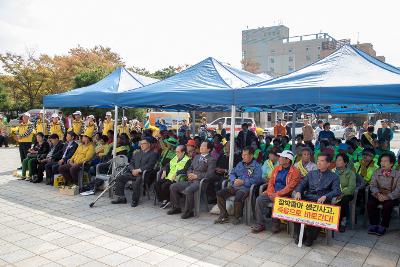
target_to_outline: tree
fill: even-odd
[[[247,71],[252,73],[256,74],[260,73],[259,68],[260,68],[260,64],[257,62],[251,59],[244,59],[240,62],[242,63],[242,68]]]
[[[73,87],[77,88],[84,87],[95,83],[99,81],[105,77],[108,73],[103,69],[99,68],[94,68],[96,69],[92,69],[83,71],[74,77],[75,86]]]
[[[10,108],[10,104],[7,93],[6,94],[5,87],[1,81],[0,82],[0,110],[3,111],[8,110]]]

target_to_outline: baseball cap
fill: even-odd
[[[95,119],[94,115],[89,115],[87,118]]]
[[[196,142],[195,141],[191,139],[192,140],[188,140],[187,144],[185,145],[190,146],[196,147]]]
[[[122,117],[123,122],[124,121],[127,121],[128,120],[127,117],[123,116],[125,117]]]
[[[342,143],[340,144],[339,145],[338,149],[341,150],[348,150],[349,146],[348,144]]]
[[[26,112],[21,115],[24,116],[31,117],[31,116],[29,112]]]
[[[53,113],[51,117],[52,118],[59,118],[59,115],[57,113]]]
[[[106,111],[106,116],[112,116],[112,114],[109,110],[107,113]]]
[[[80,111],[76,111],[72,114],[75,115],[80,115],[81,117],[82,113]]]
[[[292,152],[288,150],[285,150],[281,153],[277,153],[278,156],[283,157],[288,159],[293,160],[294,156]]]

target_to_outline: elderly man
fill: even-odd
[[[229,177],[230,183],[230,187],[224,188],[217,192],[217,202],[220,212],[220,217],[214,222],[220,224],[224,223],[229,222],[229,218],[228,213],[226,209],[226,199],[234,195],[234,218],[231,222],[236,225],[240,223],[242,215],[242,209],[244,200],[248,197],[250,191],[250,187],[254,184],[261,184],[263,183],[261,167],[259,163],[254,159],[254,153],[252,148],[245,147],[242,151],[242,162],[238,163],[231,173]]]
[[[160,208],[167,208],[170,204],[170,191],[169,189],[172,184],[178,181],[179,182],[182,176],[186,176],[187,171],[191,163],[191,159],[186,155],[186,147],[183,145],[179,145],[175,150],[176,154],[168,164],[164,167],[162,172],[161,179],[155,183],[155,190],[157,195],[157,199],[162,202]]]
[[[84,123],[82,119],[81,118],[82,114],[80,111],[76,111],[71,115],[73,115],[73,119],[72,124],[68,130],[69,131],[73,131],[76,135],[80,136],[83,132],[84,128]]]
[[[28,151],[31,147],[32,143],[34,126],[30,121],[30,114],[27,112],[22,115],[22,120],[18,127],[17,133],[16,134],[17,140],[19,144],[19,150],[21,163],[27,156],[29,152]]]
[[[190,166],[187,172],[187,181],[178,182],[171,185],[170,190],[170,197],[172,208],[166,213],[169,215],[178,214],[182,212],[179,202],[180,194],[184,194],[186,198],[184,212],[181,217],[183,219],[187,219],[194,216],[194,193],[199,190],[200,180],[204,178],[211,178],[215,175],[216,161],[210,154],[213,147],[212,143],[208,142],[202,142],[200,146],[200,155],[196,155],[192,161]]]
[[[318,170],[311,171],[301,180],[298,186],[294,189],[295,195],[295,199],[299,200],[302,199],[323,204],[324,203],[330,203],[333,198],[338,196],[341,194],[340,185],[340,181],[338,175],[331,171],[329,167],[331,159],[329,155],[322,152],[318,156],[317,164]],[[311,246],[317,237],[320,228],[316,227],[307,226],[305,230],[305,234],[303,238],[305,238],[305,246]],[[294,235],[296,245],[299,241],[300,224],[295,224]]]
[[[243,123],[241,127],[242,127],[242,129],[239,133],[236,140],[237,146],[240,150],[244,148],[244,147],[248,147],[251,146],[251,142],[255,139],[257,139],[253,131],[249,130],[248,127],[249,127],[247,123]]]
[[[134,180],[133,189],[132,201],[131,206],[136,207],[139,201],[141,180],[140,178],[145,170],[146,172],[146,176],[144,179],[143,183],[149,183],[150,177],[157,161],[158,157],[157,153],[153,152],[151,149],[151,139],[147,136],[140,141],[141,150],[133,154],[129,167],[131,173],[119,176],[116,184],[115,192],[117,199],[110,202],[113,204],[123,204],[127,203],[124,192],[126,182]]]
[[[286,127],[282,125],[282,120],[280,119],[279,118],[275,126],[274,127],[274,136],[275,138],[279,137],[286,136],[287,132],[286,134]]]
[[[380,161],[381,168],[374,172],[370,185],[371,196],[368,201],[367,206],[370,225],[369,224],[368,233],[380,236],[385,234],[390,222],[392,211],[394,206],[398,205],[400,196],[400,171],[392,169],[396,159],[393,154],[381,154]],[[378,208],[379,205],[383,205],[381,213]]]
[[[303,147],[301,153],[301,160],[296,163],[295,166],[300,172],[300,175],[302,179],[304,177],[311,171],[317,170],[317,165],[313,162],[311,160],[313,155],[311,149],[307,147]]]
[[[382,128],[378,128],[377,134],[378,140],[379,141],[385,141],[388,143],[388,147],[390,151],[390,142],[393,138],[393,132],[390,128],[388,122],[389,121],[385,119],[381,121]]]
[[[291,151],[286,150],[281,153],[278,153],[279,159],[279,165],[274,168],[271,174],[268,184],[267,190],[263,192],[263,194],[257,197],[256,202],[255,210],[256,218],[256,224],[252,228],[252,233],[257,233],[261,232],[265,230],[265,219],[269,211],[268,205],[274,202],[275,197],[289,197],[294,189],[298,184],[300,180],[300,174],[298,170],[292,165],[293,155]],[[271,229],[274,234],[280,231],[280,220],[273,219],[272,229]]]
[[[302,128],[303,139],[305,144],[312,144],[312,141],[314,137],[314,131],[311,125],[310,125],[308,120],[304,120],[304,126]]]
[[[49,136],[50,144],[51,144],[49,153],[47,155],[45,159],[39,160],[39,162],[37,168],[37,182],[42,181],[43,179],[43,172],[45,171],[46,167],[47,164],[51,164],[52,163],[57,164],[58,161],[62,158],[64,145],[63,144],[59,139],[58,135],[57,134],[53,134]]]

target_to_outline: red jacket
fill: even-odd
[[[278,164],[273,170],[270,177],[267,190],[263,192],[263,194],[270,197],[272,194],[276,193],[276,196],[281,197],[285,197],[290,196],[290,195],[295,188],[299,183],[301,178],[300,177],[300,173],[297,168],[296,168],[292,165],[290,169],[286,178],[286,187],[281,190],[277,192],[275,192],[275,183],[277,175],[278,172],[282,170],[282,166]]]

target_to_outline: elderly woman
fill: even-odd
[[[341,196],[338,198],[340,199],[341,211],[339,230],[341,232],[345,232],[347,215],[349,215],[350,210],[349,206],[349,202],[353,200],[353,196],[356,186],[356,176],[352,169],[348,168],[349,158],[346,154],[338,154],[336,158],[336,164],[335,173],[339,176],[340,182]]]
[[[28,154],[27,158],[24,159],[22,163],[22,178],[20,179],[25,179],[31,181],[32,181],[32,177],[37,174],[37,171],[38,159],[42,159],[46,158],[47,154],[50,150],[50,146],[48,142],[44,139],[44,134],[40,132],[36,134],[36,142],[34,145],[34,147],[28,150],[29,154]],[[26,171],[29,170],[29,177],[26,177]]]
[[[368,201],[367,206],[369,221],[370,224],[368,230],[368,234],[375,234],[379,236],[384,235],[390,223],[393,207],[399,203],[400,193],[400,172],[392,169],[396,159],[394,155],[389,153],[383,153],[380,158],[380,169],[376,170],[370,183],[370,188],[371,196]],[[381,213],[377,207],[382,204]]]

